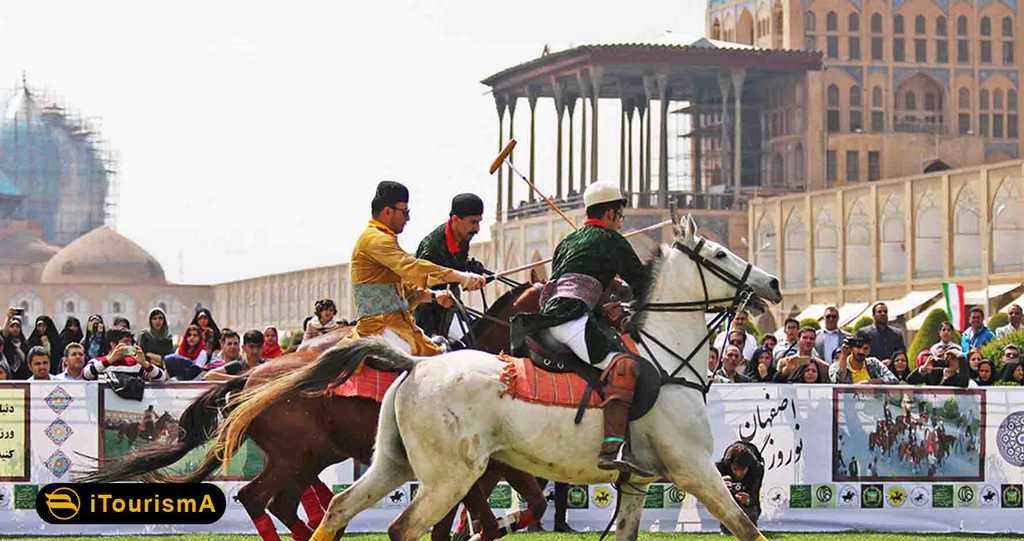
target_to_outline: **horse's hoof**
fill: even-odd
[[[319,526],[313,533],[309,541],[334,541],[335,534],[329,532],[325,527]]]

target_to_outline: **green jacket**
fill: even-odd
[[[459,244],[458,251],[454,253],[449,250],[447,236],[447,228],[448,222],[437,227],[420,242],[416,252],[416,258],[424,259],[445,267],[461,271],[466,271],[469,260],[469,241]],[[439,335],[446,336],[452,320],[456,312],[454,308],[446,309],[435,303],[425,303],[418,306],[414,311],[414,317],[417,325],[429,336]],[[461,298],[461,292],[458,284],[451,284],[450,288],[456,297]],[[444,284],[432,288],[438,290],[445,289]]]
[[[635,297],[640,297],[647,286],[648,272],[628,241],[619,232],[594,225],[585,225],[564,238],[555,249],[552,265],[553,269],[550,281],[556,281],[565,274],[581,274],[593,277],[599,281],[603,289],[607,290],[615,276],[619,276],[633,288]],[[586,340],[591,359],[583,359],[593,363],[600,362],[610,351],[625,351],[618,333],[603,322],[599,310],[592,312],[584,302],[573,298],[555,297],[548,300],[537,314],[522,314],[514,317],[511,326],[512,347],[520,347],[527,336],[547,328],[554,327],[590,314],[586,329]]]

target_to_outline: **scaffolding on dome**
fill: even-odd
[[[27,220],[39,222],[42,226],[44,239],[51,244],[64,245],[102,225],[117,226],[119,192],[116,155],[101,136],[101,124],[99,119],[87,117],[67,106],[63,98],[50,92],[29,87],[24,78],[2,103],[4,116],[0,125],[0,169],[20,193],[22,201],[14,210],[0,217],[2,221]]]

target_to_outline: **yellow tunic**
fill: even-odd
[[[371,219],[353,249],[350,265],[350,281],[354,288],[359,284],[393,284],[399,296],[407,301],[410,309],[359,318],[351,335],[344,340],[384,333],[385,329],[390,329],[410,345],[413,355],[425,356],[436,355],[442,351],[416,325],[411,313],[413,307],[432,298],[427,287],[444,283],[443,278],[451,269],[415,257],[403,251],[397,240],[397,235],[384,224]]]

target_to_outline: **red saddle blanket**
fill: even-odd
[[[574,373],[553,373],[539,369],[528,359],[499,354],[498,358],[507,363],[500,377],[504,389],[499,396],[510,396],[515,399],[541,404],[575,408],[579,406],[587,385],[586,381]],[[601,399],[597,392],[592,392],[587,404],[589,408],[600,407]]]
[[[370,399],[380,403],[385,393],[390,386],[401,374],[400,372],[388,372],[375,369],[363,364],[346,383],[333,387],[332,394],[339,397],[357,397]]]

